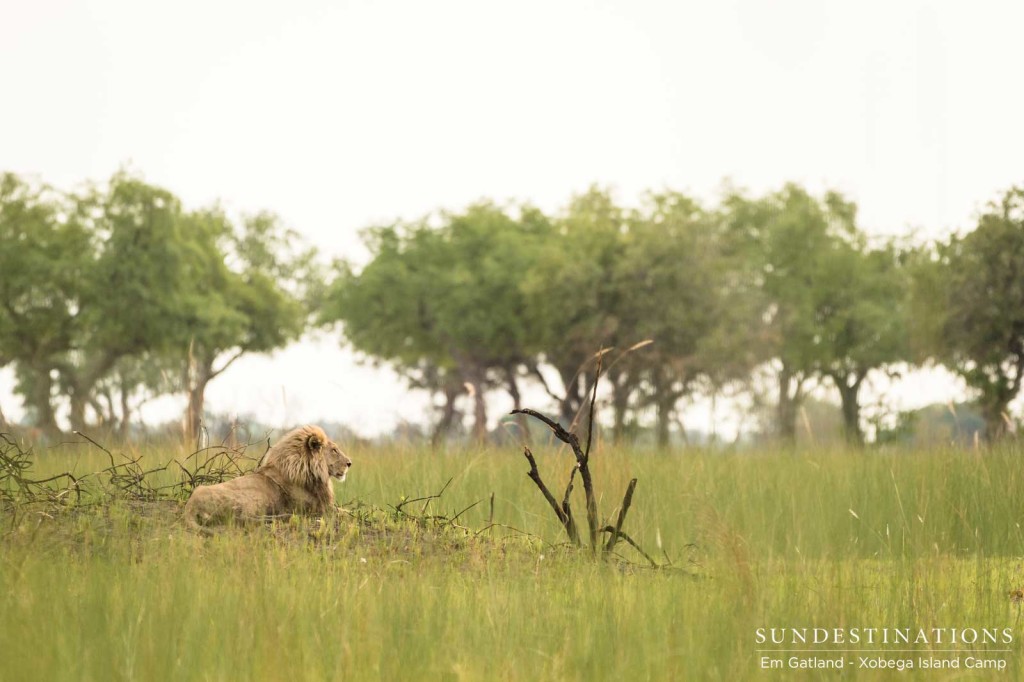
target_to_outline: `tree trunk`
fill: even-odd
[[[484,392],[485,384],[485,370],[474,363],[466,365],[462,374],[470,386],[474,405],[473,439],[478,443],[485,443],[487,436],[487,420],[485,396]]]
[[[616,377],[612,377],[613,434],[613,441],[616,445],[620,445],[624,442],[626,434],[626,418],[631,390],[626,381],[621,381],[622,375],[620,374]]]
[[[212,368],[213,360],[203,358],[195,360],[195,373],[187,387],[188,397],[185,419],[185,433],[187,441],[191,443],[196,443],[203,425],[205,398],[205,389],[215,375]]]
[[[206,382],[197,382],[197,384],[189,389],[188,394],[188,404],[186,414],[186,439],[191,443],[195,443],[201,431],[203,424],[203,418]]]
[[[863,378],[856,375],[833,375],[832,378],[839,391],[841,400],[841,408],[843,419],[843,431],[845,439],[848,445],[861,448],[864,444],[864,435],[860,425],[859,391]]]
[[[96,360],[94,365],[77,370],[67,365],[61,370],[69,387],[70,410],[69,419],[72,429],[80,431],[87,427],[85,412],[97,383],[113,368],[120,357],[117,353],[107,352]]]
[[[661,370],[655,370],[653,381],[653,387],[655,391],[654,399],[656,410],[656,442],[658,447],[662,449],[668,448],[670,444],[670,426],[673,418],[672,413],[677,399],[676,395],[671,389],[671,383]]]
[[[121,412],[121,416],[119,424],[119,434],[122,441],[126,441],[130,433],[131,413],[131,409],[127,387],[122,383],[120,395]]]
[[[565,390],[564,397],[559,402],[560,423],[566,427],[573,422],[582,407],[581,386],[581,375],[577,373],[577,368],[559,367],[557,369]]]
[[[514,410],[519,411],[522,407],[521,398],[521,394],[518,386],[515,367],[508,367],[506,371],[509,393],[513,401]],[[516,420],[523,440],[528,446],[530,443],[529,425],[526,414],[516,414]]]
[[[33,367],[32,371],[33,375],[30,394],[26,398],[28,403],[33,409],[36,422],[35,426],[41,430],[47,439],[53,441],[61,439],[62,433],[56,422],[51,397],[53,381],[48,367]]]
[[[795,445],[796,439],[796,422],[800,399],[800,388],[801,380],[795,376],[788,366],[784,363],[779,375],[778,400],[776,418],[777,433],[781,442],[786,445]],[[796,389],[791,387],[796,381]]]
[[[451,385],[450,382],[445,384],[443,390],[445,401],[442,413],[441,418],[435,427],[431,436],[431,446],[435,448],[439,446],[449,435],[457,413],[455,405],[457,398],[463,391],[462,386]]]
[[[72,383],[70,387],[69,399],[70,403],[70,407],[69,420],[72,431],[84,431],[86,427],[85,412],[88,400],[86,392],[76,383]]]
[[[481,443],[485,442],[487,437],[487,420],[485,399],[482,380],[474,383],[474,421],[473,432],[475,440]]]
[[[1008,432],[1007,424],[1004,415],[1007,409],[1008,401],[1003,401],[999,399],[987,399],[983,398],[980,405],[985,424],[985,440],[990,443],[994,443],[1004,438]]]
[[[485,396],[486,368],[474,359],[460,352],[453,350],[451,355],[455,360],[459,374],[469,389],[474,405],[473,439],[479,444],[485,443],[487,436],[487,420]]]

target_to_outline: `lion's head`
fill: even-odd
[[[353,463],[344,452],[333,441],[327,440],[322,447],[325,456],[327,460],[328,472],[331,478],[336,480],[341,483],[346,479],[347,473]]]
[[[323,501],[333,505],[334,499],[333,489],[330,484],[331,479],[343,481],[352,462],[337,445],[325,433],[321,427],[309,425],[291,430],[267,452],[258,470],[275,469],[281,472],[289,483],[298,484]]]
[[[330,478],[340,481],[344,481],[352,462],[336,443],[331,440],[319,426],[306,426],[295,430],[286,436],[281,442],[287,441],[292,436],[301,441],[305,450],[310,458],[317,459],[323,458],[326,463],[327,472]],[[269,464],[271,460],[269,451],[265,461]]]

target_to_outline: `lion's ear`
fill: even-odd
[[[320,437],[316,434],[311,434],[307,440],[307,448],[312,452],[319,452],[323,446],[323,442]]]

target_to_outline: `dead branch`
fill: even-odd
[[[614,531],[609,538],[605,547],[605,552],[611,552],[622,533],[622,527],[632,501],[633,494],[637,484],[637,479],[633,478],[628,485],[617,518]]]
[[[594,427],[594,417],[596,405],[596,400],[597,390],[602,370],[604,351],[598,354],[595,377],[592,388],[589,410],[586,446],[584,452],[584,459],[589,459],[591,449]]]
[[[654,567],[658,565],[622,529],[631,504],[638,479],[632,479],[628,485],[614,525],[601,527],[589,461],[593,440],[598,386],[601,375],[604,355],[609,351],[603,349],[593,356],[596,360],[595,378],[590,388],[586,444],[582,447],[578,436],[554,420],[532,409],[524,408],[513,410],[513,414],[524,414],[534,417],[549,427],[557,439],[570,446],[577,463],[572,470],[560,505],[542,480],[533,454],[528,447],[524,447],[524,453],[530,465],[528,475],[535,483],[553,510],[574,544],[581,545],[578,531],[571,512],[570,501],[577,470],[583,483],[587,512],[591,550],[595,555],[610,554],[619,539],[625,540],[640,552]],[[627,353],[647,345],[649,340],[635,345],[620,355],[618,359]],[[603,532],[612,534],[606,542],[602,543],[599,536]]]
[[[404,514],[403,507],[406,505],[416,502],[424,501],[425,503],[424,507],[421,513],[425,513],[428,504],[432,500],[441,498],[441,497],[454,478],[449,478],[448,480],[438,493],[426,496],[404,500],[394,507],[395,511]]]
[[[609,525],[601,529],[601,532],[612,533],[628,543],[635,549],[654,567],[659,567],[656,561],[651,557],[628,535],[624,532],[618,531],[613,527]]]
[[[589,468],[589,459],[592,442],[597,391],[600,379],[604,354],[603,349],[598,356],[590,403],[589,417],[587,428],[587,442],[582,457],[578,457],[581,478],[584,486],[591,545],[592,549],[596,553],[599,547],[599,523],[596,496],[594,492],[592,479]]]
[[[566,488],[562,503],[562,509],[567,519],[568,523],[567,530],[570,530],[570,537],[576,537],[578,542],[578,531],[572,513],[570,505],[570,498],[573,487],[573,483],[578,467],[574,467],[571,471],[569,481]]]
[[[587,439],[585,449],[581,447],[579,439],[575,433],[567,430],[558,423],[535,410],[525,409],[513,411],[533,416],[549,426],[557,438],[570,446],[576,459],[580,476],[583,482],[591,547],[595,553],[599,550],[599,519],[592,477],[589,468],[589,458],[592,440],[597,389],[601,373],[602,358],[604,354],[603,350],[597,354],[597,367],[592,389]],[[569,531],[568,517],[563,510],[556,510],[562,523]],[[575,522],[572,526],[575,532]]]
[[[597,548],[598,525],[596,502],[586,454],[582,450],[578,437],[573,433],[566,430],[558,423],[546,416],[532,409],[525,408],[513,412],[531,415],[549,426],[557,438],[570,446],[576,459],[579,472],[583,482],[587,506],[588,525],[590,530],[591,547]],[[570,532],[568,517],[545,486],[542,490],[567,532]],[[527,458],[531,463],[530,478],[537,482],[540,478],[532,452]],[[574,533],[578,536],[573,522],[572,527]]]
[[[479,500],[466,507],[450,518],[450,522],[453,524],[464,514],[468,511],[474,508],[483,502],[483,500]]]
[[[553,432],[556,437],[570,446],[573,450],[575,455],[579,450],[578,458],[583,455],[579,449],[580,445],[578,439],[575,434],[568,431],[559,424],[545,415],[529,408],[523,408],[514,410],[510,414],[525,414],[533,417],[545,423]]]
[[[537,486],[554,511],[560,522],[565,529],[571,541],[575,544],[580,545],[578,533],[570,518],[560,506],[546,485],[541,477],[533,454],[529,448],[524,446],[524,454],[530,466],[528,475],[534,482]]]

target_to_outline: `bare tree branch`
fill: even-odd
[[[628,485],[617,518],[614,531],[609,538],[605,547],[606,552],[612,551],[619,537],[621,536],[623,524],[631,504],[633,495],[637,484],[637,479],[633,478]]]
[[[246,349],[241,349],[227,359],[221,367],[217,369],[211,369],[209,377],[210,380],[217,377],[225,371],[238,359],[246,353]]]
[[[570,517],[567,516],[541,478],[535,459],[531,450],[527,447],[523,447],[524,455],[529,463],[530,469],[527,474],[535,483],[556,514],[573,543],[579,545],[579,538],[575,528],[575,524],[570,521]]]
[[[618,531],[613,527],[609,525],[601,529],[601,532],[610,533],[614,534],[629,544],[635,549],[654,567],[659,567],[656,561],[651,557],[628,535],[624,532]]]

